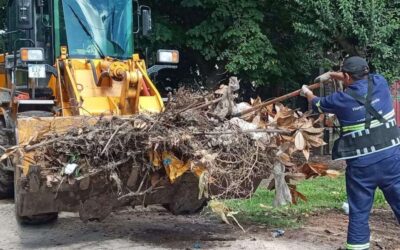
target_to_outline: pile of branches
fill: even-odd
[[[75,177],[88,175],[101,171],[114,175],[119,173],[118,168],[122,166],[137,166],[150,173],[156,173],[159,169],[154,163],[154,154],[161,155],[165,152],[169,152],[175,157],[188,166],[187,170],[198,174],[202,196],[214,195],[218,197],[247,196],[253,192],[261,179],[274,179],[277,192],[277,206],[292,201],[294,189],[288,186],[288,174],[320,175],[324,170],[311,171],[302,164],[308,160],[311,148],[325,145],[321,138],[323,129],[314,127],[318,122],[307,113],[303,114],[280,104],[271,105],[242,117],[235,117],[239,112],[261,103],[259,99],[246,103],[234,103],[239,82],[233,77],[228,85],[223,85],[216,92],[206,94],[180,89],[169,98],[165,111],[159,114],[142,113],[128,117],[100,117],[94,124],[73,128],[63,133],[43,132],[41,137],[33,140],[18,151],[24,153],[35,152],[30,160],[33,164],[41,166],[42,175],[47,178],[48,184],[57,183],[67,174],[70,181]],[[163,160],[160,164],[166,169],[170,163]],[[300,152],[304,157],[292,157],[296,152]],[[170,178],[171,183],[175,180]]]

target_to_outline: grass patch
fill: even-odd
[[[322,177],[304,181],[298,184],[297,190],[307,197],[308,202],[299,201],[297,205],[292,205],[276,208],[272,207],[272,203],[274,198],[274,191],[270,191],[262,187],[259,188],[252,198],[244,200],[239,199],[226,201],[227,206],[232,210],[240,212],[236,217],[243,222],[252,222],[264,224],[270,227],[277,227],[294,228],[300,226],[304,220],[312,213],[325,211],[333,209],[341,209],[343,202],[347,200],[345,189],[345,177],[341,176],[334,179],[327,177]],[[386,202],[382,193],[379,189],[375,196],[375,207],[386,207]]]

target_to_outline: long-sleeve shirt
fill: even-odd
[[[337,92],[325,97],[316,97],[312,99],[312,105],[314,110],[321,113],[331,113],[336,115],[342,128],[342,133],[344,134],[365,129],[366,113],[365,107],[348,94],[346,93],[347,89],[343,92]],[[393,119],[395,115],[392,104],[392,101],[389,87],[385,78],[378,74],[373,74],[373,87],[371,104],[386,120]],[[346,160],[348,165],[359,167],[367,166],[378,162],[394,154],[400,154],[400,147],[396,146],[379,152]],[[347,87],[354,91],[357,95],[366,97],[368,89],[368,79],[362,79],[354,82]],[[380,123],[375,116],[371,123],[371,127],[378,125]]]

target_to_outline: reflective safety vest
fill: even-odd
[[[368,91],[366,97],[358,96],[353,90],[349,89],[346,92],[358,102],[365,107],[366,113],[365,123],[356,124],[348,126],[341,126],[341,134],[340,138],[336,140],[333,147],[332,158],[335,160],[343,159],[342,160],[355,158],[384,150],[400,145],[400,132],[397,126],[395,118],[394,110],[383,116],[371,105],[373,85],[373,80],[370,75],[368,82]]]

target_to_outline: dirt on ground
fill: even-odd
[[[208,215],[174,216],[161,207],[156,206],[147,208],[127,209],[115,212],[103,222],[82,223],[77,214],[63,212],[57,222],[43,226],[20,227],[14,219],[14,206],[12,201],[0,201],[0,249],[253,249],[286,249],[290,250],[299,249],[341,249],[346,236],[347,216],[338,211],[333,211],[311,216],[302,228],[286,230],[283,236],[275,238],[271,235],[275,228],[268,228],[262,225],[243,225],[247,232],[242,232],[239,228],[221,223],[219,219]],[[391,212],[386,210],[375,210],[371,216],[372,237],[374,241],[372,249],[400,249],[399,227],[396,223]]]
[[[321,244],[339,248],[346,239],[348,219],[348,216],[340,211],[333,211],[335,210],[312,215],[308,219],[304,226],[295,230],[290,230],[285,236],[289,240],[301,239],[307,242],[311,242],[316,245]],[[379,250],[380,249],[400,249],[400,227],[392,211],[387,209],[373,209],[370,219],[371,237],[371,249]]]

